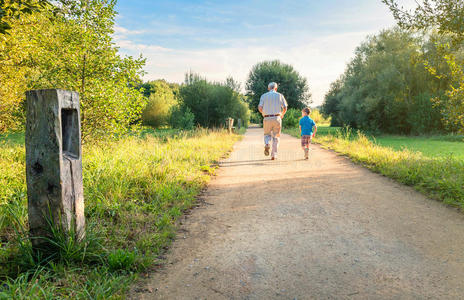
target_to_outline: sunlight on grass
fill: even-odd
[[[421,152],[415,152],[407,149],[397,150],[393,148],[381,146],[382,142],[378,142],[383,138],[375,139],[377,143],[362,133],[344,129],[337,129],[333,133],[331,129],[323,128],[313,141],[320,144],[325,148],[347,155],[353,160],[375,171],[392,178],[402,183],[413,186],[431,198],[439,199],[449,204],[464,208],[464,159],[458,155],[425,155]],[[414,144],[415,138],[405,138],[410,143],[426,153],[430,146],[418,143]],[[299,129],[286,129],[285,132],[299,138]],[[459,146],[464,144],[460,142],[449,142],[441,140],[436,142],[443,144],[454,143]]]
[[[89,238],[96,234],[95,241],[101,241],[102,245],[98,250],[70,248],[68,239],[64,237],[57,244],[69,253],[79,258],[83,251],[94,251],[84,254],[98,256],[94,263],[70,259],[48,261],[45,265],[33,256],[27,236],[27,203],[25,173],[25,152],[23,143],[0,142],[0,238],[1,242],[0,261],[0,278],[7,279],[7,296],[24,295],[40,289],[43,295],[53,294],[58,297],[105,298],[122,294],[137,273],[145,270],[156,262],[156,258],[171,241],[175,234],[175,220],[194,204],[196,197],[207,184],[219,161],[241,137],[221,131],[199,129],[188,133],[169,130],[157,132],[148,131],[142,136],[129,136],[116,141],[109,141],[83,146],[83,165],[85,204],[85,214],[87,219]],[[29,282],[24,278],[30,278],[39,267],[44,269],[36,277],[36,283]]]

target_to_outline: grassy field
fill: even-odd
[[[400,150],[407,149],[414,152],[420,152],[424,155],[430,157],[445,157],[452,156],[459,159],[464,160],[464,137],[460,136],[445,136],[415,137],[393,136],[382,136],[375,139],[380,146],[389,147],[395,150]]]
[[[413,186],[430,197],[464,209],[464,143],[459,136],[411,137],[384,136],[373,138],[353,131],[334,128],[320,127],[314,141],[327,148],[349,156],[353,160],[375,171],[392,178],[402,183]],[[299,129],[286,129],[285,132],[299,138]]]
[[[39,257],[32,251],[27,235],[27,221],[25,175],[25,152],[23,143],[24,137],[20,134],[11,135],[0,141],[0,236],[0,299],[48,299],[63,298],[84,299],[123,298],[128,287],[138,275],[155,265],[158,257],[174,238],[176,219],[195,203],[196,197],[205,186],[214,172],[216,162],[228,152],[240,135],[229,135],[222,131],[198,130],[184,133],[168,130],[155,132],[145,131],[142,136],[125,137],[117,141],[108,141],[95,144],[88,144],[83,147],[84,188],[87,224],[86,239],[81,243],[76,243],[74,239],[59,232],[53,234],[57,254],[52,258]]]
[[[397,151],[406,150],[413,152],[419,152],[423,155],[429,157],[447,157],[451,156],[460,159],[464,159],[464,136],[455,135],[429,136],[405,136],[385,135],[373,137],[368,135],[366,135],[371,141],[380,146],[390,148]],[[318,136],[332,135],[336,136],[338,131],[342,129],[341,127],[319,126],[318,129]],[[286,129],[287,132],[295,136],[299,136],[298,129]],[[352,139],[356,136],[356,132],[352,132]]]

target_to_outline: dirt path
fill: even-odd
[[[213,180],[205,196],[207,204],[197,209],[183,222],[182,230],[169,253],[165,268],[154,274],[140,288],[146,291],[132,296],[138,299],[464,299],[464,215],[437,202],[426,198],[413,190],[353,164],[349,160],[313,145],[310,161],[303,161],[298,139],[283,135],[278,161],[265,160],[262,144],[262,129],[250,129],[242,142],[237,144],[231,158],[223,162],[217,178]]]

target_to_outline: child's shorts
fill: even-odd
[[[301,146],[304,147],[308,147],[311,142],[312,138],[312,136],[310,135],[302,135],[301,138]]]

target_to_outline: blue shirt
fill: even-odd
[[[313,133],[313,127],[317,125],[315,123],[309,116],[305,116],[301,118],[299,124],[301,127],[301,135],[312,135]]]

